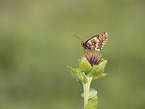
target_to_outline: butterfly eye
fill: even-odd
[[[82,41],[81,45],[84,46],[84,43]]]

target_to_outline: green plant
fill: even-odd
[[[107,74],[104,73],[104,70],[107,63],[107,60],[105,60],[101,59],[101,56],[96,53],[92,52],[91,52],[89,53],[88,53],[84,56],[82,58],[80,62],[80,68],[76,68],[76,69],[73,68],[68,66],[68,68],[72,73],[73,77],[83,86],[84,91],[85,92],[80,95],[84,98],[84,109],[96,109],[98,103],[98,99],[97,92],[95,89],[91,88],[90,87],[92,80],[95,80],[103,77],[107,75]]]

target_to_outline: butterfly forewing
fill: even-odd
[[[82,43],[82,45],[85,49],[89,50],[100,51],[106,43],[108,39],[108,34],[109,33],[105,32],[104,33],[96,35],[87,40],[86,42]]]

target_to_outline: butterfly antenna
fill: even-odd
[[[75,35],[79,40],[83,42],[77,35]]]

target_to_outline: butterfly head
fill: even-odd
[[[81,44],[84,49],[89,49],[87,50],[91,49],[87,43],[83,42]]]
[[[82,41],[81,45],[83,46],[81,47],[85,47],[86,45],[87,44]]]

